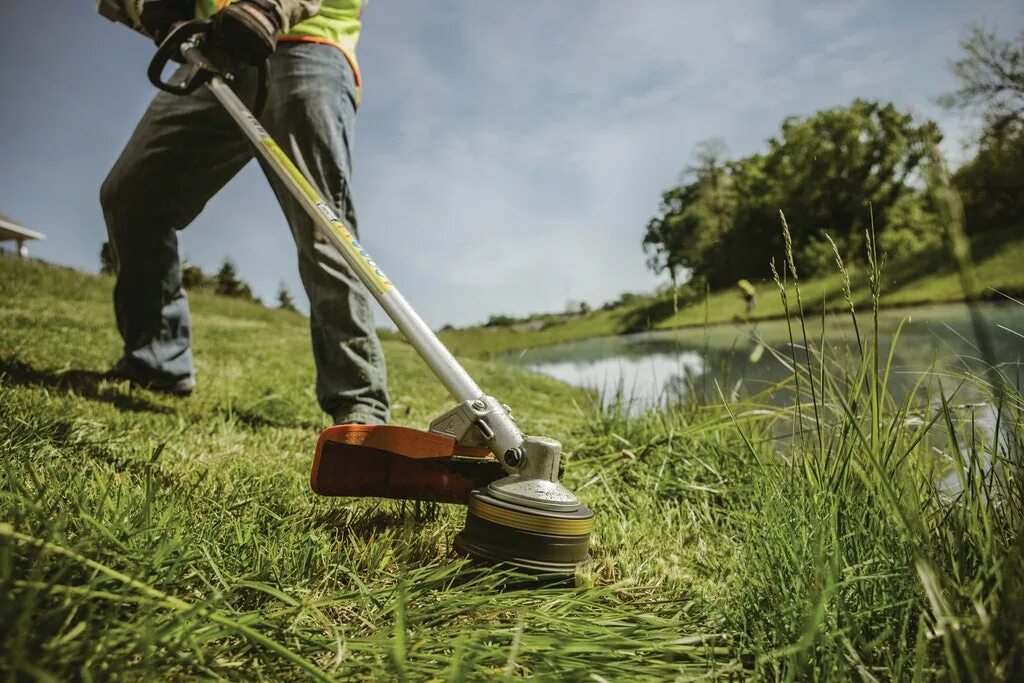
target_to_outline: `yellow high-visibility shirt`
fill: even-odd
[[[361,28],[361,13],[366,0],[322,0],[317,14],[294,25],[284,34],[278,37],[278,41],[296,41],[322,43],[336,47],[344,54],[354,73],[357,89],[357,102],[362,84],[356,54],[356,48]],[[208,18],[235,0],[196,0],[196,15],[200,18]]]

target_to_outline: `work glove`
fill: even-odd
[[[282,29],[282,18],[275,4],[267,0],[238,0],[216,14],[213,18],[213,36],[232,56],[244,63],[254,66],[258,66],[267,60],[274,51],[277,33]]]
[[[195,15],[194,0],[143,0],[139,6],[139,22],[146,34],[153,38],[154,42],[159,46],[174,27],[179,23],[193,19]]]

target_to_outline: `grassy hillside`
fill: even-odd
[[[654,329],[665,329],[731,322],[736,319],[771,319],[784,317],[785,311],[774,281],[757,283],[757,309],[748,317],[739,289],[732,288],[715,292],[690,304],[683,304],[675,314],[670,296],[638,297],[628,303],[609,310],[597,310],[586,315],[568,318],[554,315],[546,318],[541,329],[530,329],[525,326],[481,327],[445,332],[442,336],[457,351],[481,357],[487,357],[519,349],[595,337]],[[953,261],[949,258],[883,269],[882,307],[892,307],[963,300],[963,292]],[[1024,230],[1013,229],[980,235],[972,243],[978,276],[987,296],[995,299],[1001,293],[1024,297]],[[835,274],[803,282],[802,291],[806,310],[814,310],[823,304],[832,309],[845,309],[841,277]],[[870,305],[869,283],[863,269],[851,271],[854,303],[862,309]],[[789,300],[796,299],[791,286]]]
[[[992,447],[967,413],[940,407],[913,412],[885,401],[885,385],[855,380],[829,365],[829,382],[795,414],[751,403],[681,407],[668,413],[630,418],[591,407],[587,396],[549,380],[495,363],[466,361],[485,388],[513,405],[525,429],[561,438],[568,452],[566,481],[597,514],[592,557],[570,587],[511,584],[501,572],[476,570],[449,550],[464,511],[453,507],[314,497],[307,482],[312,446],[323,421],[316,408],[305,318],[204,294],[192,297],[200,390],[191,399],[173,399],[95,379],[119,354],[109,302],[111,280],[0,258],[0,642],[0,673],[16,679],[483,680],[533,675],[550,680],[686,680],[709,677],[908,678],[915,669],[924,678],[1008,680],[1024,666],[1024,538],[1018,465],[1005,456],[1021,446],[1022,430],[1013,422],[997,449],[1010,476],[980,476],[968,457]],[[398,422],[422,427],[448,403],[406,344],[385,342]],[[946,471],[962,473],[963,491],[956,500],[941,496],[932,483]],[[950,436],[933,438],[932,423],[945,424],[965,450],[944,448]]]

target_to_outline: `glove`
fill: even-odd
[[[213,19],[213,35],[233,57],[244,63],[254,66],[258,66],[267,60],[274,51],[277,33],[282,29],[282,20],[277,8],[270,0],[238,0],[216,14]]]
[[[144,0],[140,3],[139,22],[146,34],[152,37],[157,45],[160,45],[174,26],[181,22],[190,20],[194,18],[194,2],[190,0]]]

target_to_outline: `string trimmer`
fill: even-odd
[[[515,423],[510,408],[484,392],[414,310],[325,201],[230,88],[231,72],[211,63],[202,49],[211,24],[199,19],[178,25],[162,42],[150,66],[148,74],[156,88],[185,96],[204,86],[215,96],[262,158],[304,208],[321,233],[339,252],[457,404],[431,422],[427,431],[388,425],[337,425],[324,430],[317,441],[310,482],[315,493],[328,496],[378,497],[468,504],[465,528],[456,536],[454,547],[477,558],[543,572],[570,573],[587,558],[593,515],[558,479],[561,444],[550,438],[524,435]],[[100,14],[138,30],[138,18],[131,13],[135,0],[99,0]],[[170,59],[179,59],[193,68],[186,80],[172,84],[162,80],[162,73]],[[268,79],[262,68],[257,102],[265,98]]]

